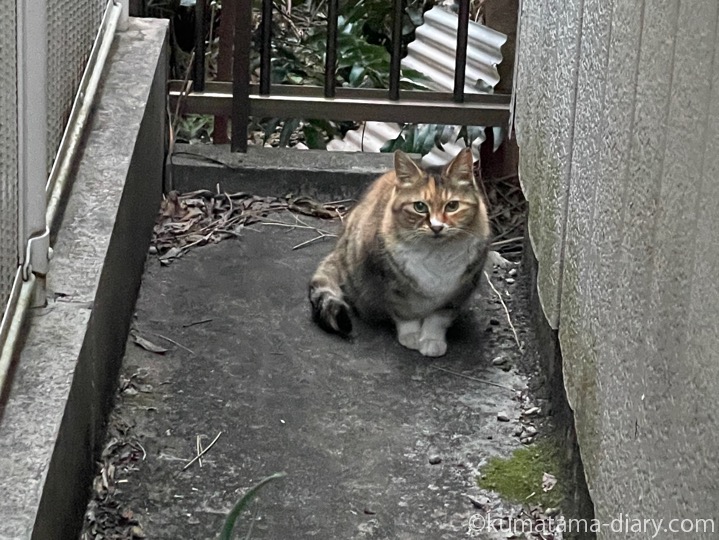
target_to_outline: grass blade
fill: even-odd
[[[267,477],[262,480],[257,484],[248,490],[245,494],[235,505],[229,513],[219,536],[219,540],[232,540],[233,533],[236,521],[240,514],[245,509],[258,493],[265,485],[286,475],[283,471]]]

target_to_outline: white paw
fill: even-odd
[[[430,357],[437,357],[441,356],[445,354],[447,350],[447,345],[446,341],[442,340],[432,339],[422,339],[419,343],[419,351],[422,355]]]
[[[414,350],[420,349],[420,332],[412,332],[410,333],[402,334],[398,334],[398,340],[400,344],[407,348]]]

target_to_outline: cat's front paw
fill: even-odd
[[[407,348],[414,350],[420,349],[420,332],[411,332],[413,333],[398,334],[398,340],[400,344]]]
[[[422,339],[419,343],[419,351],[422,355],[430,357],[437,357],[442,356],[446,353],[447,349],[447,345],[446,341],[442,340],[432,339]]]

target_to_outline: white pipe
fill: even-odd
[[[36,279],[31,273],[28,280],[23,280],[21,270],[19,270],[13,291],[17,296],[13,312],[13,316],[10,318],[4,317],[2,322],[6,333],[5,340],[0,351],[0,396],[4,394],[3,390],[7,377],[20,336],[24,320],[24,315],[29,308],[33,299]]]
[[[46,218],[47,226],[52,229],[56,224],[54,223],[70,174],[72,167],[103,71],[104,66],[110,50],[118,23],[124,7],[116,0],[110,0],[101,24],[100,30],[101,34],[95,42],[78,90],[70,115],[66,129],[60,144],[55,162],[51,171],[46,190],[48,199]]]
[[[31,252],[30,246],[34,238],[42,237],[46,230],[46,201],[43,195],[47,176],[47,143],[46,139],[47,121],[47,56],[46,33],[46,0],[18,0],[17,5],[17,157],[19,216],[18,256],[25,275],[31,263],[28,256]]]

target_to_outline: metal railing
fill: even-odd
[[[271,85],[271,57],[273,0],[262,0],[260,28],[260,61],[259,84],[252,84],[250,69],[251,42],[253,21],[252,0],[229,0],[235,2],[233,74],[232,82],[205,82],[206,18],[207,0],[196,0],[196,37],[193,71],[192,92],[185,93],[185,82],[177,80],[170,81],[169,94],[173,110],[181,99],[181,113],[212,114],[231,117],[231,151],[246,152],[248,143],[247,131],[251,117],[300,118],[333,120],[368,121],[494,126],[502,126],[508,124],[511,98],[509,94],[465,94],[465,70],[467,55],[470,0],[459,0],[457,39],[453,92],[402,90],[400,86],[402,46],[402,20],[406,0],[393,0],[392,43],[388,89],[356,88],[337,87],[336,65],[337,60],[339,0],[328,0],[327,19],[327,39],[324,70],[324,86]]]

